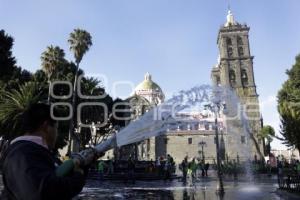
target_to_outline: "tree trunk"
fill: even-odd
[[[69,141],[68,152],[79,152],[80,145],[80,141],[78,137],[75,133],[75,128],[77,128],[77,120],[76,116],[77,104],[76,99],[77,101],[77,81],[79,68],[79,64],[77,61],[76,66],[76,71],[74,79],[73,93],[72,100],[72,111],[73,115],[70,121],[69,128]]]

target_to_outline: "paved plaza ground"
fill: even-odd
[[[189,182],[185,184],[179,180],[167,181],[151,181],[147,182],[143,181],[136,181],[135,184],[129,183],[125,183],[121,181],[106,181],[102,182],[95,180],[88,180],[86,186],[78,197],[77,199],[88,200],[96,200],[100,199],[111,200],[119,200],[123,199],[138,200],[215,200],[293,200],[300,199],[300,196],[292,195],[285,192],[278,192],[277,189],[278,188],[276,176],[270,178],[263,175],[252,178],[254,179],[250,183],[248,178],[240,178],[237,182],[229,178],[225,178],[224,184],[225,186],[225,194],[223,198],[216,194],[217,182],[216,177],[200,178],[193,183]]]
[[[227,200],[254,200],[289,200],[300,199],[300,197],[293,195],[287,195],[286,193],[277,191],[278,186],[276,176],[270,178],[266,176],[257,176],[251,181],[247,178],[239,178],[242,180],[235,181],[227,177],[224,182],[225,188],[225,194],[223,198],[216,194],[217,183],[217,179],[213,177],[204,178],[200,178],[194,183],[187,183],[185,184],[179,180],[167,181],[158,181],[146,182],[138,181],[134,184],[130,184],[116,181],[114,182],[110,182],[88,181],[86,186],[78,198],[91,200],[98,199],[123,199],[142,200],[147,199],[152,200],[161,199],[165,200],[169,199],[180,200],[216,200],[220,199]]]

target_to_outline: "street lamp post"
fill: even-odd
[[[221,101],[220,94],[222,92],[219,87],[213,89],[213,97],[212,104],[205,106],[209,109],[214,113],[215,130],[216,146],[217,167],[217,174],[219,182],[218,191],[220,195],[223,195],[225,193],[223,183],[221,167],[220,150],[219,140],[218,121],[218,116],[221,109],[225,110],[225,104]]]
[[[221,166],[220,154],[219,141],[218,124],[217,115],[218,117],[217,113],[218,114],[215,110],[215,131],[216,143],[217,165],[217,169],[218,173],[217,171],[219,182],[219,186],[218,191],[219,189],[220,194],[224,194],[224,189],[222,177]]]

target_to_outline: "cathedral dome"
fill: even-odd
[[[148,73],[146,73],[144,79],[135,89],[135,94],[145,97],[149,102],[157,104],[161,103],[164,99],[164,95],[159,85],[153,81],[151,75]]]
[[[159,85],[152,81],[152,78],[150,74],[148,73],[145,74],[145,79],[139,84],[138,85],[135,89],[136,92],[142,90],[155,90],[162,91]]]

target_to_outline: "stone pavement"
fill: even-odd
[[[102,182],[95,180],[88,180],[86,185],[81,194],[75,199],[90,200],[99,200],[97,199],[112,200],[114,199],[119,200],[123,199],[138,200],[214,200],[281,200],[293,200],[300,199],[300,196],[283,191],[278,191],[277,180],[275,176],[270,178],[262,175],[255,177],[251,181],[246,177],[241,177],[237,182],[229,178],[224,178],[225,194],[222,198],[215,192],[218,184],[216,177],[198,178],[193,184],[190,180],[185,184],[179,180],[167,181],[138,181],[134,184],[126,183],[119,181],[106,181]],[[2,178],[1,176],[0,187],[2,190]]]
[[[167,181],[156,181],[146,182],[138,181],[134,184],[128,184],[116,181],[113,182],[109,181],[99,182],[101,181],[88,181],[86,186],[83,191],[79,196],[79,199],[86,199],[90,200],[99,199],[130,199],[134,200],[153,199],[190,200],[235,200],[233,199],[242,200],[293,200],[300,199],[300,196],[290,195],[289,193],[277,192],[277,180],[275,176],[270,178],[266,176],[262,175],[253,178],[249,183],[248,177],[240,177],[240,180],[234,181],[229,178],[225,178],[224,184],[225,186],[225,194],[222,198],[215,192],[218,184],[216,177],[200,178],[193,183],[189,181],[185,184],[179,180]]]

